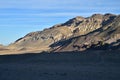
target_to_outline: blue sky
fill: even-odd
[[[59,23],[62,23],[76,16],[82,16],[86,17],[90,16],[95,13],[103,13],[101,14],[107,13],[120,14],[120,0],[0,0],[0,43],[6,45],[13,42],[17,39],[24,36],[25,35],[30,32],[42,30],[45,28],[47,28]]]

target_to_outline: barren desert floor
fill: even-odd
[[[29,54],[11,55],[1,55],[0,58],[0,80],[120,80],[120,52],[118,51],[86,51],[84,52],[72,52],[46,53],[46,52],[38,54]]]

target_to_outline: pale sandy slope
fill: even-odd
[[[25,49],[21,50],[23,49],[20,50],[18,49],[19,50],[15,49],[1,50],[0,52],[0,55],[9,55],[16,54],[20,54],[33,53],[39,53],[44,51],[45,50],[46,51],[50,49],[47,47],[43,47],[41,48],[29,49],[23,50]]]

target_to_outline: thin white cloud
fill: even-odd
[[[91,1],[85,0],[68,0],[70,1],[66,0],[61,1],[59,0],[16,0],[18,1],[14,0],[1,0],[0,3],[0,8],[21,8],[26,9],[24,8],[29,9],[65,9],[63,8],[70,9],[68,8],[72,9],[77,7],[82,8],[87,6],[88,7],[95,7],[99,6],[101,7],[103,6],[108,7],[112,7],[117,6],[117,8],[120,4],[120,0],[119,2],[117,1],[109,1],[108,3],[108,0],[104,1],[106,0],[95,0]]]
[[[30,13],[26,14],[20,14],[22,13],[18,14],[19,13],[15,14],[17,13],[8,14],[10,13],[4,14],[0,14],[0,16],[10,15],[11,16],[16,16],[14,15],[23,16],[43,16],[41,17],[45,16],[49,16],[47,17],[51,16],[55,17],[56,16],[69,16],[80,15],[80,13],[76,13],[72,12],[74,13],[68,12],[65,12],[61,13],[40,13],[28,14]],[[84,14],[84,13],[83,12],[83,14]]]
[[[17,0],[19,1],[13,0],[3,0],[1,1],[0,2],[0,8],[15,8],[13,7],[18,8],[31,8],[29,9],[34,8],[52,8],[65,5],[68,4],[72,4],[77,3],[75,1],[71,0],[70,1],[66,0],[62,1],[58,0]]]

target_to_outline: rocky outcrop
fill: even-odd
[[[86,18],[84,18],[79,16],[72,19],[61,25],[64,26],[69,27],[73,33],[73,36],[83,35],[88,33],[96,29],[100,28],[103,20],[103,15],[99,14],[95,14],[90,17]]]

